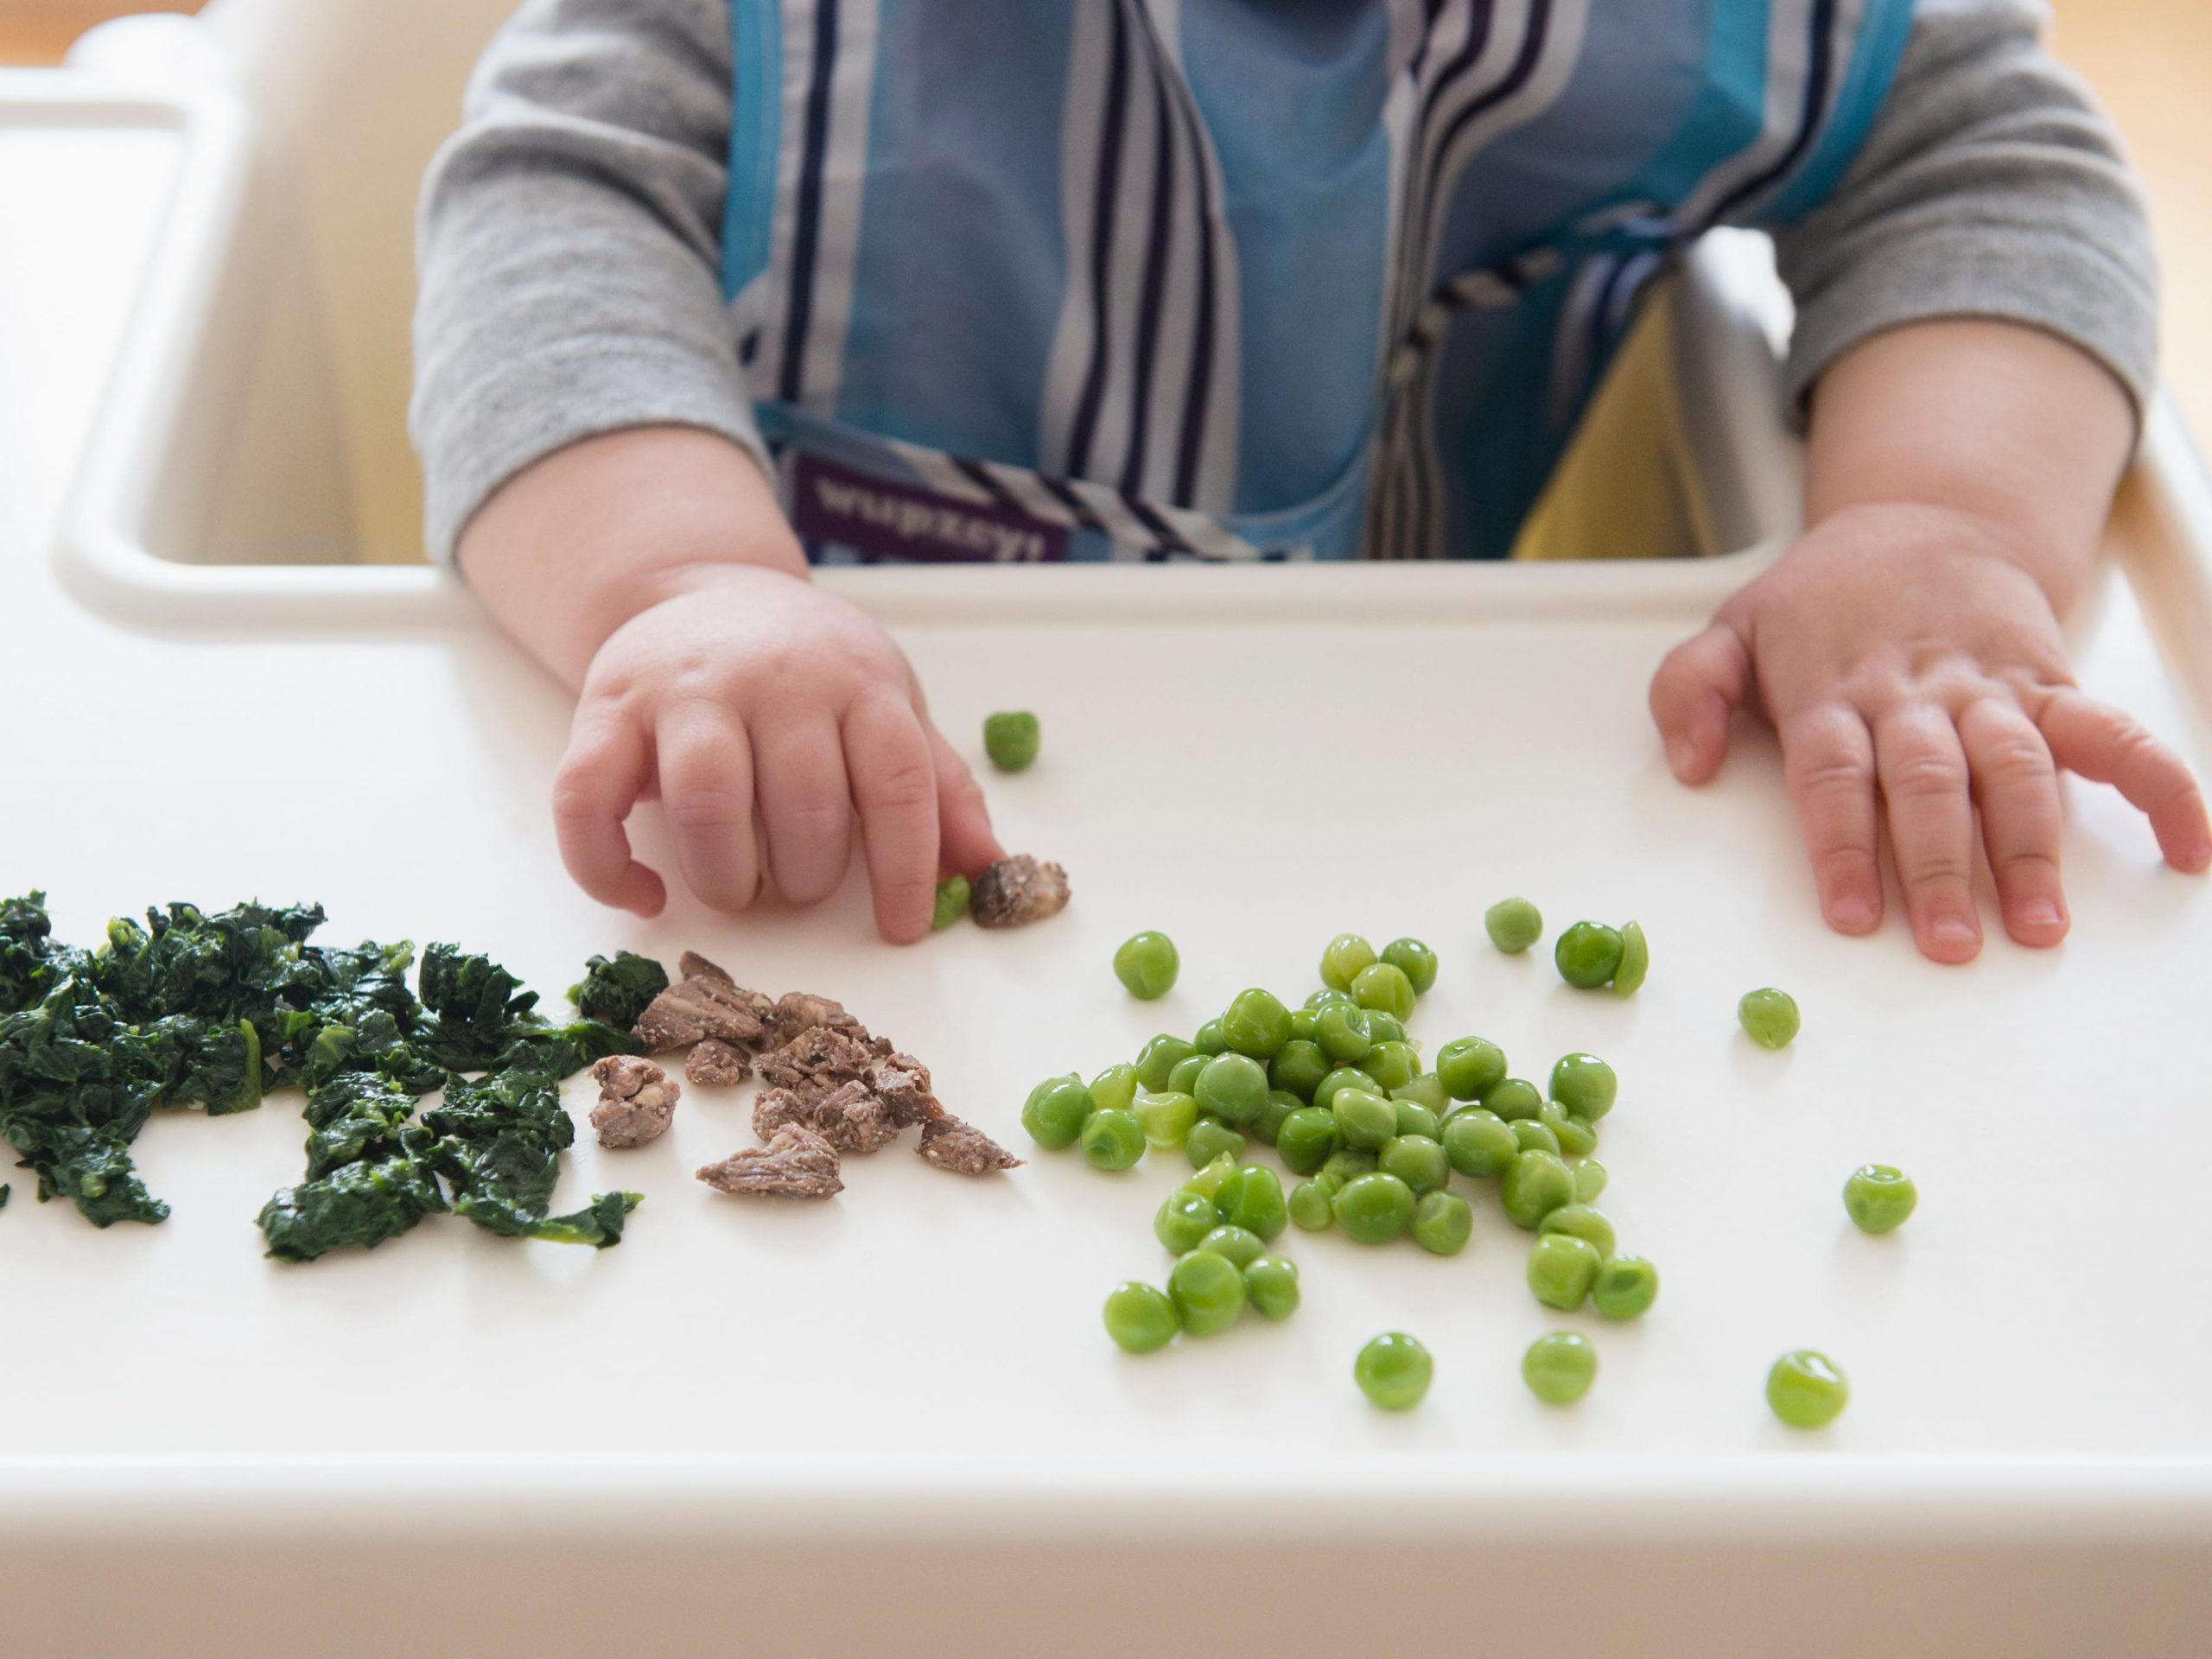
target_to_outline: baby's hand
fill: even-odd
[[[1669,656],[1652,683],[1649,701],[1675,775],[1687,785],[1710,779],[1724,760],[1731,714],[1758,705],[1777,730],[1827,920],[1841,932],[1866,933],[1878,925],[1884,901],[1877,861],[1878,796],[1888,806],[1888,834],[1918,948],[1936,962],[1963,963],[1979,953],[1982,932],[1971,893],[1976,808],[2007,931],[2024,945],[2055,944],[2069,925],[2059,873],[2062,818],[2056,767],[2112,785],[2149,817],[2168,862],[2191,873],[2212,865],[2212,837],[2203,799],[2186,766],[2126,715],[2085,696],[2070,677],[2058,621],[2037,582],[2004,550],[2004,530],[1972,514],[1915,505],[1860,505],[1834,513],[1720,609],[1710,627]]]
[[[879,931],[887,941],[910,943],[930,931],[939,868],[972,874],[1000,855],[980,788],[931,720],[916,677],[888,633],[855,607],[798,575],[746,564],[704,567],[671,594],[616,627],[591,659],[554,796],[563,859],[578,884],[601,901],[651,916],[665,902],[662,879],[632,858],[622,822],[636,800],[658,790],[686,882],[709,906],[735,912],[752,904],[767,877],[786,899],[810,904],[832,893],[846,875],[857,815]]]

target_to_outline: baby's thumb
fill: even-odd
[[[1669,654],[1656,674],[1649,690],[1649,709],[1662,737],[1670,768],[1685,785],[1702,784],[1714,776],[1726,755],[1730,717],[1747,702],[1751,688],[1751,658],[1742,637],[1727,623],[1717,622]]]

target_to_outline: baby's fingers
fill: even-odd
[[[751,747],[745,728],[732,712],[708,701],[690,701],[664,711],[658,731],[658,771],[664,816],[676,841],[678,861],[687,882],[702,900],[718,910],[734,913],[748,907],[759,894],[760,862],[753,823],[753,785]]]
[[[1845,933],[1864,934],[1878,924],[1883,905],[1878,860],[1874,743],[1864,720],[1854,708],[1832,702],[1792,717],[1782,728],[1786,782],[1799,813],[1823,913],[1830,925]]]
[[[1916,942],[1923,955],[1937,962],[1955,963],[1970,961],[1980,950],[1981,933],[1969,886],[1974,846],[1969,774],[1958,730],[1948,713],[1932,704],[1912,704],[1884,716],[1874,731],[1877,769],[1889,810],[1891,840]]]
[[[2130,717],[2069,687],[2055,691],[2040,709],[2037,722],[2057,764],[2093,782],[2109,784],[2148,817],[2164,857],[2174,868],[2196,874],[2212,865],[2212,829],[2199,785],[2181,758],[2152,738]]]
[[[971,877],[1005,855],[994,831],[985,796],[969,768],[931,722],[926,726],[936,770],[941,839],[939,857],[943,869]]]
[[[1958,716],[1957,728],[1973,776],[1975,798],[1980,804],[1984,839],[2007,931],[2017,942],[2031,946],[2053,945],[2064,937],[2069,925],[2059,868],[2063,825],[2055,767],[2045,740],[2015,703],[1985,697],[1967,705]]]
[[[1729,719],[1746,702],[1751,689],[1751,660],[1742,637],[1727,623],[1719,622],[1674,650],[1662,663],[1649,688],[1649,706],[1663,740],[1671,768],[1682,784],[1700,784],[1711,779],[1726,756]]]
[[[885,940],[911,944],[931,931],[939,851],[938,790],[930,746],[920,721],[905,700],[887,690],[861,696],[845,714],[842,734],[854,806],[859,813],[877,927]]]
[[[666,902],[664,884],[652,870],[633,860],[623,822],[645,785],[648,760],[645,735],[634,721],[605,704],[588,704],[579,713],[568,749],[555,775],[553,804],[556,836],[564,865],[579,887],[598,901],[645,916],[658,914]]]

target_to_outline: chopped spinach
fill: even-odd
[[[411,1228],[425,1216],[448,1208],[436,1180],[425,1164],[413,1156],[401,1154],[378,1161],[348,1163],[325,1177],[280,1190],[266,1203],[258,1217],[271,1257],[308,1262],[334,1249],[352,1245],[368,1249]]]
[[[441,1103],[422,1113],[422,1125],[438,1137],[427,1156],[453,1190],[454,1211],[496,1234],[610,1245],[620,1241],[621,1220],[636,1204],[639,1195],[623,1193],[595,1195],[592,1206],[568,1216],[549,1218],[546,1213],[558,1175],[558,1154],[574,1142],[574,1122],[560,1102],[556,1078],[545,1073],[509,1070],[476,1080],[458,1079],[448,1084]]]
[[[658,961],[620,950],[612,960],[596,954],[587,960],[585,978],[569,991],[569,1000],[585,1017],[627,1030],[633,1028],[645,1008],[670,983],[668,976]]]

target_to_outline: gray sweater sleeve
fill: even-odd
[[[1958,315],[2001,319],[2038,327],[2069,341],[2103,364],[2131,394],[2139,416],[2151,397],[2156,372],[2157,272],[2144,207],[2109,124],[2084,86],[2044,53],[2038,41],[2045,9],[2030,0],[1922,0],[1890,95],[1861,152],[1836,190],[1812,214],[1776,236],[1779,269],[1798,306],[1787,375],[1792,410],[1802,410],[1811,385],[1835,359],[1870,335],[1913,321]]]
[[[766,459],[741,373],[718,278],[731,83],[728,0],[526,0],[482,59],[467,94],[464,124],[437,156],[426,181],[418,229],[419,296],[415,324],[416,379],[410,423],[426,471],[426,537],[432,557],[448,562],[466,521],[499,486],[537,459],[593,435],[643,424],[675,423],[720,433]]]

